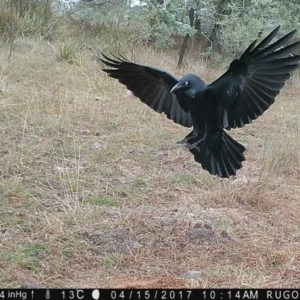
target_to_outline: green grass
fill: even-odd
[[[99,197],[99,195],[93,195],[88,197],[88,202],[94,205],[101,206],[119,206],[119,202],[114,199],[109,197]]]
[[[100,265],[105,269],[109,269],[118,267],[118,265],[120,265],[122,261],[122,259],[119,255],[115,254],[109,254],[105,256],[100,260]]]
[[[47,255],[47,249],[48,249],[47,245],[40,244],[39,242],[28,242],[24,245],[16,245],[10,249],[2,249],[0,255],[1,253],[1,260],[2,264],[18,267],[22,268],[26,270],[31,270],[35,272],[40,272],[42,267],[43,262]]]

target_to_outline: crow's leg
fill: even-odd
[[[198,135],[196,131],[194,130],[192,131],[182,140],[175,143],[180,144],[188,144],[190,140],[196,138]]]
[[[187,142],[186,144],[189,149],[196,149],[194,148],[198,149],[197,148],[199,149],[199,146],[205,138],[204,136],[203,138],[193,143],[192,144]]]

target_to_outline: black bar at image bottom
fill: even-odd
[[[104,289],[98,288],[100,289],[0,289],[0,300],[5,299],[39,300],[47,299],[60,300],[80,300],[87,299],[96,300],[100,299],[109,300],[153,300],[201,300],[241,300],[246,299],[257,300],[280,299],[288,300],[289,299],[300,299],[300,289]]]

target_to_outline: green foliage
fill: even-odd
[[[204,54],[218,64],[239,56],[251,41],[264,36],[278,25],[282,24],[282,33],[300,27],[300,8],[297,0],[165,0],[163,4],[156,0],[147,0],[141,1],[143,5],[135,6],[130,5],[131,1],[123,0],[104,0],[80,1],[72,6],[68,6],[58,0],[5,0],[0,3],[0,32],[2,41],[12,43],[17,36],[40,36],[64,40],[58,51],[59,59],[74,63],[81,44],[89,39],[93,45],[107,52],[119,52],[123,53],[130,49],[132,55],[136,46],[142,44],[147,47],[162,48],[174,46],[174,37],[183,37],[188,33],[191,37],[197,31],[198,41],[204,41],[208,43],[198,49],[206,49]],[[74,39],[82,41],[76,44]]]
[[[111,0],[107,1],[101,0],[95,0],[87,2],[84,1],[80,2],[71,13],[72,17],[83,22],[87,22],[93,26],[109,25],[113,25],[117,27],[121,27],[123,23],[124,16],[128,13],[129,6],[127,5],[127,1],[117,0]]]
[[[219,64],[221,61],[225,66],[230,61],[238,56],[246,49],[250,42],[264,37],[272,30],[280,24],[282,25],[281,32],[287,33],[287,32],[300,27],[299,21],[300,11],[296,1],[269,0],[217,1],[208,0],[202,2],[202,8],[198,14],[202,24],[209,24],[202,27],[202,33],[210,37],[213,42],[212,47],[209,46],[205,54],[215,62]],[[277,38],[280,38],[280,33]]]
[[[167,1],[166,5],[161,5],[153,1],[147,0],[143,6],[136,6],[132,7],[125,1],[113,0],[107,1],[95,0],[87,3],[83,2],[78,5],[72,14],[72,17],[84,23],[88,22],[92,27],[110,28],[111,34],[115,36],[119,39],[125,35],[125,39],[130,48],[141,42],[145,42],[157,47],[163,47],[173,45],[172,34],[184,35],[188,32],[191,36],[194,32],[188,23],[188,16],[186,12],[186,8],[183,0]]]
[[[231,59],[241,54],[251,41],[257,38],[261,31],[263,36],[280,24],[285,32],[294,28],[299,28],[299,9],[296,0],[242,0],[191,0],[187,1],[181,0],[165,0],[163,6],[160,1],[148,0],[142,1],[143,5],[131,7],[126,1],[109,0],[111,1],[95,0],[87,3],[83,2],[78,6],[74,16],[78,18],[83,22],[88,22],[93,26],[104,26],[112,32],[112,43],[119,51],[123,40],[131,50],[141,42],[156,47],[171,47],[174,43],[173,36],[193,35],[197,29],[198,36],[202,36],[209,41],[205,55],[219,63],[223,57]],[[106,43],[105,47],[112,48]]]
[[[60,43],[57,55],[58,60],[63,61],[65,61],[71,64],[75,62],[79,63],[78,62],[78,58],[79,59],[78,55],[82,48],[82,46],[77,42],[71,39],[66,39],[66,40],[61,43]]]
[[[248,46],[250,42],[258,38],[259,32],[262,32],[263,37],[280,24],[282,25],[282,30],[286,32],[299,27],[299,22],[295,15],[292,14],[292,8],[287,1],[277,1],[272,0],[264,1],[257,1],[249,1],[247,7],[240,7],[234,4],[228,5],[229,13],[222,18],[218,23],[221,29],[219,33],[220,43],[222,46],[222,52],[228,56],[233,57],[241,54],[242,51]],[[281,2],[286,2],[284,6]]]
[[[3,42],[11,41],[13,39],[18,36],[36,36],[34,35],[46,36],[53,31],[57,21],[52,14],[50,4],[51,0],[22,1],[18,0],[13,0],[9,1],[8,0],[0,2],[0,28],[1,38]]]
[[[146,5],[141,8],[135,8],[136,13],[130,15],[126,18],[127,24],[126,22],[127,27],[131,28],[132,34],[127,38],[132,42],[142,41],[149,42],[157,47],[164,47],[172,45],[174,42],[172,35],[179,35],[183,36],[188,33],[191,35],[195,33],[188,23],[188,17],[182,1],[167,1],[166,5],[161,5],[149,0],[146,0]]]

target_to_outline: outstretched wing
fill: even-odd
[[[299,48],[300,41],[294,43],[288,46],[285,46],[296,32],[296,29],[283,37],[276,42],[268,46],[268,45],[278,32],[280,27],[280,25],[255,47],[256,41],[251,44],[239,59],[233,61],[230,66],[227,72],[214,82],[208,85],[217,100],[220,120],[221,125],[227,129],[241,127],[252,122],[256,118],[264,113],[275,100],[275,98],[279,93],[285,82],[290,77],[290,73],[299,66],[300,55],[291,56],[292,52]]]
[[[101,69],[110,75],[110,77],[117,79],[129,89],[133,94],[150,107],[157,112],[160,113],[164,112],[168,118],[181,125],[186,127],[190,127],[193,125],[190,112],[184,96],[180,93],[176,95],[169,91],[177,84],[178,80],[167,72],[154,68],[140,65],[133,63],[123,58],[110,58],[102,54],[103,58],[101,60],[103,63],[113,69]]]

